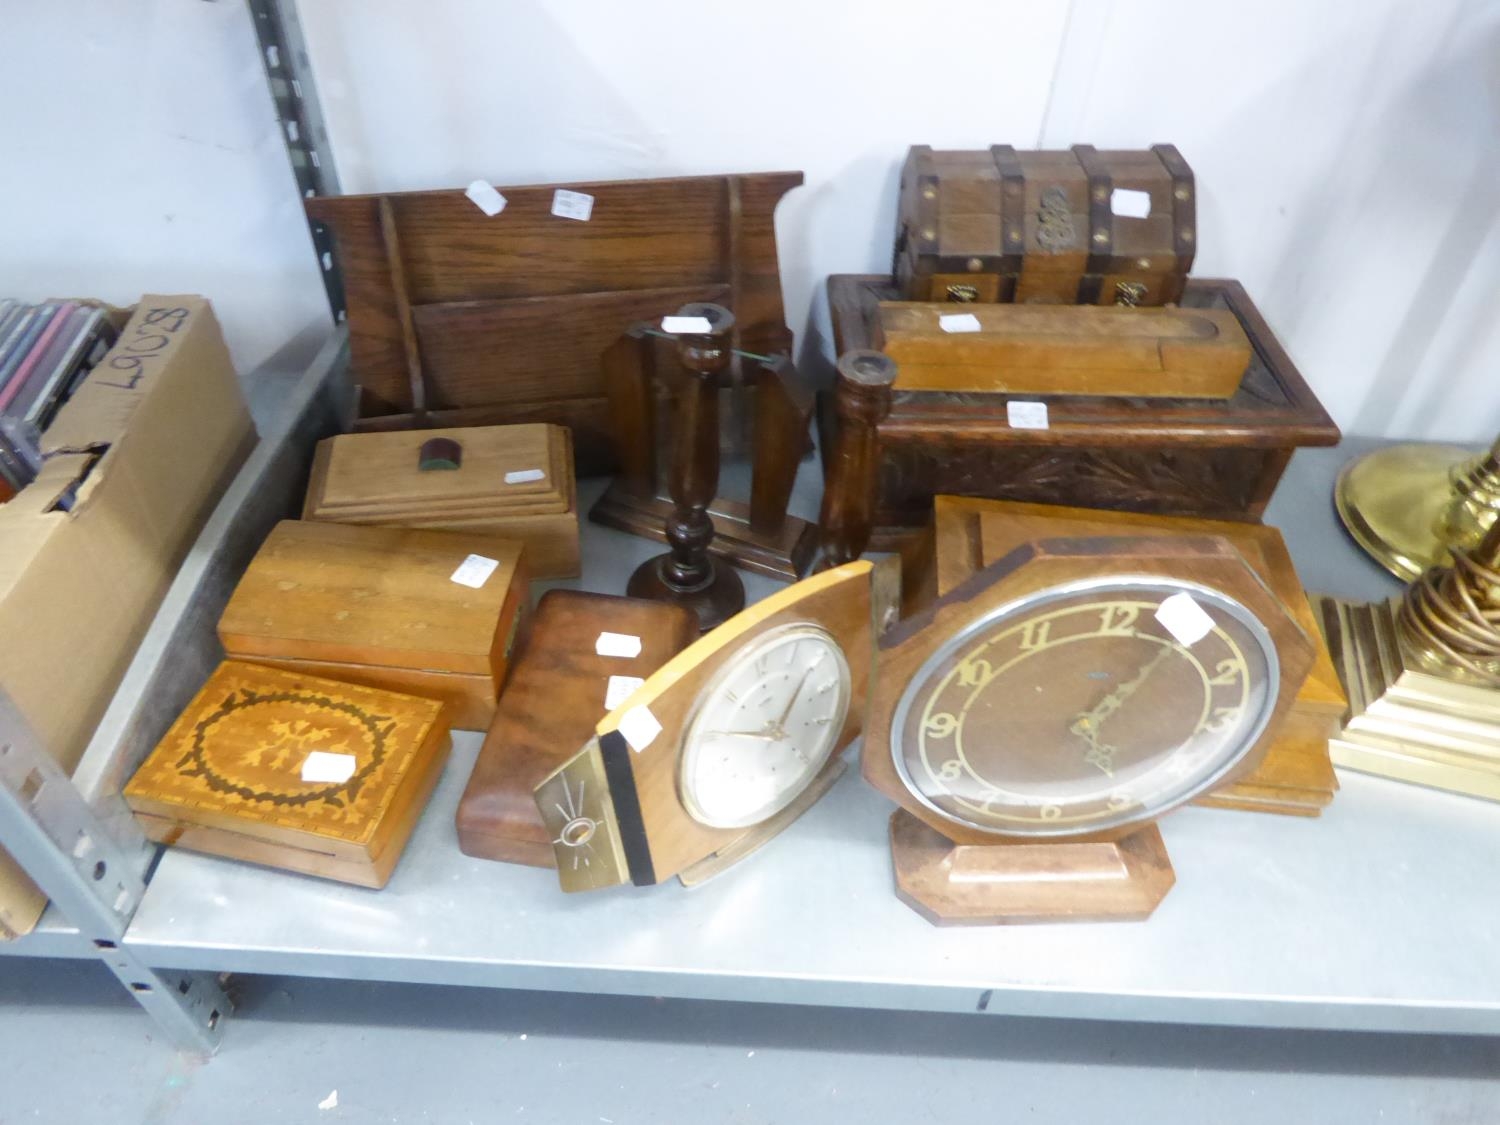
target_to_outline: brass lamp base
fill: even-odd
[[[1351,704],[1342,733],[1328,744],[1335,765],[1411,783],[1492,800],[1500,800],[1500,690],[1424,658],[1403,641],[1396,621],[1400,601],[1359,604],[1322,596],[1311,598]]]
[[[1500,513],[1500,446],[1500,441],[1487,455],[1459,445],[1403,444],[1380,449],[1350,461],[1341,471],[1335,487],[1335,504],[1342,522],[1356,542],[1383,567],[1403,581],[1410,582],[1430,567],[1448,563],[1449,548],[1471,549]]]
[[[904,810],[896,810],[889,824],[897,897],[934,925],[989,925],[1048,922],[1131,921],[1147,919],[1175,883],[1175,874],[1157,826],[1150,824],[1115,842],[1001,842],[985,845],[958,845]]]
[[[1393,445],[1354,459],[1342,468],[1335,487],[1335,504],[1340,517],[1353,539],[1378,563],[1401,580],[1409,582],[1434,565],[1447,561],[1447,548],[1438,533],[1441,517],[1453,497],[1450,473],[1473,458],[1475,451],[1455,445]]]

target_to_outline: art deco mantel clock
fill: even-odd
[[[1308,673],[1313,643],[1231,545],[1220,537],[1045,539],[1013,551],[882,637],[862,760],[865,778],[901,806],[890,822],[898,896],[938,924],[1145,918],[1170,888],[1175,876],[1154,820],[1199,794],[1255,768]]]
[[[699,883],[747,855],[805,811],[843,772],[842,753],[862,731],[878,626],[893,617],[900,581],[891,568],[861,561],[826,570],[756,603],[673,657],[600,722],[590,743],[536,787],[536,803],[553,843],[561,886],[571,892],[630,882],[645,886],[678,877],[686,884]]]

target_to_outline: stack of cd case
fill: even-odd
[[[35,305],[9,299],[0,301],[0,500],[22,490],[39,472],[41,434],[113,342],[115,332],[104,308],[83,302],[51,301]]]

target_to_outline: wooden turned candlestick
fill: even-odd
[[[708,333],[679,336],[676,354],[682,369],[675,395],[672,450],[667,489],[674,507],[664,526],[670,550],[643,563],[633,574],[627,586],[628,595],[680,604],[696,612],[702,632],[716,627],[744,607],[745,595],[739,575],[709,555],[715,531],[708,510],[717,490],[719,466],[718,375],[730,364],[733,315],[720,305],[697,303],[682,306],[677,316],[705,318],[711,325]]]
[[[843,354],[838,360],[835,399],[837,426],[835,442],[826,463],[825,487],[820,517],[822,555],[821,570],[859,559],[870,541],[879,457],[878,423],[891,412],[892,386],[898,374],[897,364],[883,353],[859,348]]]

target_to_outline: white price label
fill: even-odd
[[[1034,401],[1009,401],[1006,406],[1008,423],[1011,428],[1020,429],[1045,430],[1049,429],[1048,407],[1046,403]]]
[[[647,706],[641,704],[626,711],[619,722],[618,729],[635,752],[640,752],[647,748],[661,732],[663,728]]]
[[[504,484],[516,484],[527,483],[544,480],[546,473],[540,469],[529,469],[517,471],[507,472],[504,477]]]
[[[481,589],[499,565],[498,560],[475,554],[469,554],[450,577],[452,582],[475,589]]]
[[[592,195],[558,188],[554,193],[551,213],[555,216],[580,221],[590,220],[594,199]]]
[[[487,216],[492,217],[502,212],[507,203],[507,199],[490,184],[483,180],[476,180],[466,188],[465,195]]]
[[[1116,216],[1143,219],[1149,217],[1151,209],[1151,198],[1149,192],[1134,189],[1116,188],[1111,193],[1111,213]]]
[[[950,333],[968,333],[981,331],[981,325],[976,315],[969,313],[961,314],[939,314],[939,325],[942,331]]]
[[[601,632],[596,641],[596,654],[602,656],[631,658],[639,656],[642,650],[642,643],[639,636],[609,632]]]
[[[712,326],[708,318],[704,317],[678,316],[667,316],[662,319],[661,325],[662,331],[671,334],[709,334],[712,330]]]
[[[308,783],[326,783],[341,784],[348,781],[356,771],[357,759],[353,754],[313,751],[308,754],[301,767],[301,781]]]
[[[1214,622],[1207,612],[1187,592],[1180,592],[1165,599],[1154,614],[1157,621],[1182,645],[1190,647],[1214,630]]]
[[[609,679],[605,699],[605,706],[607,711],[611,711],[627,700],[636,690],[644,684],[644,679],[638,677],[611,675]]]

